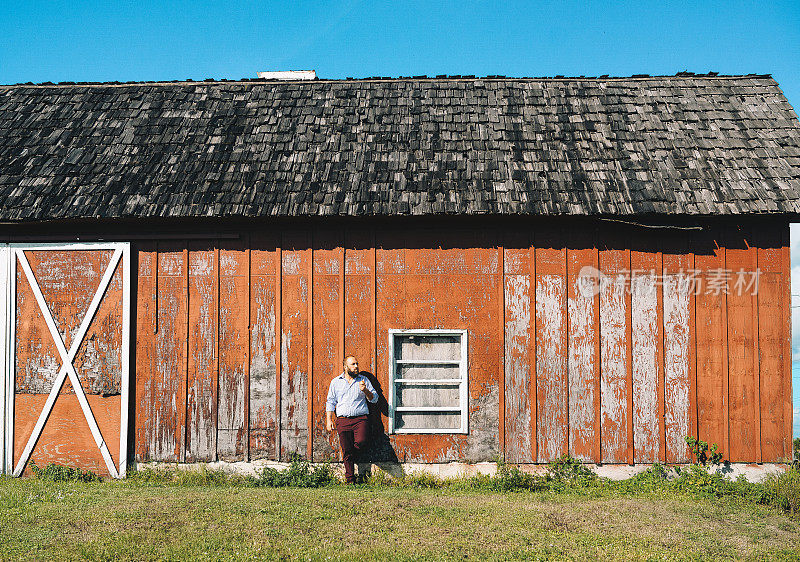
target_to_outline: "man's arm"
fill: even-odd
[[[333,419],[336,407],[337,402],[334,390],[334,381],[331,381],[326,401],[327,431],[331,432],[334,431],[334,419]]]

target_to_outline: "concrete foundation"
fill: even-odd
[[[357,474],[367,474],[377,471],[382,471],[392,478],[400,478],[405,476],[425,474],[444,479],[468,477],[479,475],[495,475],[497,471],[497,464],[493,462],[471,463],[398,463],[387,462],[383,463],[361,463],[357,465]],[[233,474],[256,476],[266,467],[283,470],[289,467],[289,463],[257,460],[248,462],[172,463],[155,462],[135,463],[136,469],[175,470],[199,470],[204,467],[210,470],[221,470]],[[770,475],[783,473],[788,469],[788,465],[768,463],[762,464],[734,463],[726,463],[715,467],[708,467],[709,472],[719,472],[733,479],[743,476],[750,482],[759,482]],[[597,465],[588,463],[583,465],[592,470],[600,477],[615,480],[622,480],[630,478],[653,465],[647,464],[637,464],[633,465],[611,464]],[[549,468],[546,464],[514,464],[523,472],[534,474],[545,474]],[[343,477],[343,468],[341,463],[329,463],[337,476]],[[684,468],[691,465],[669,465]]]

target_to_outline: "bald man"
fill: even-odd
[[[369,380],[360,373],[357,360],[354,356],[349,355],[344,358],[343,365],[343,372],[332,380],[329,387],[326,406],[327,420],[327,431],[332,432],[336,427],[342,452],[346,482],[350,484],[355,483],[354,466],[354,459],[357,452],[366,447],[369,434],[368,415],[368,407],[367,402],[374,403],[378,401],[378,395]],[[337,419],[334,425],[334,412]]]

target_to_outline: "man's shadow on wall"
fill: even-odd
[[[370,444],[359,456],[359,462],[398,462],[398,458],[391,444],[389,437],[385,432],[382,417],[389,417],[388,402],[381,386],[374,374],[362,371],[359,373],[369,380],[378,395],[378,402],[368,404],[369,409],[368,420],[370,431]]]

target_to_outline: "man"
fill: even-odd
[[[354,459],[356,452],[366,446],[369,434],[368,411],[367,401],[374,404],[379,399],[372,385],[367,378],[359,374],[358,362],[354,356],[349,355],[344,358],[343,364],[344,370],[330,382],[326,405],[327,419],[327,430],[331,433],[334,429],[333,415],[336,414],[336,427],[343,456],[346,483],[350,484],[355,483],[354,466]]]

